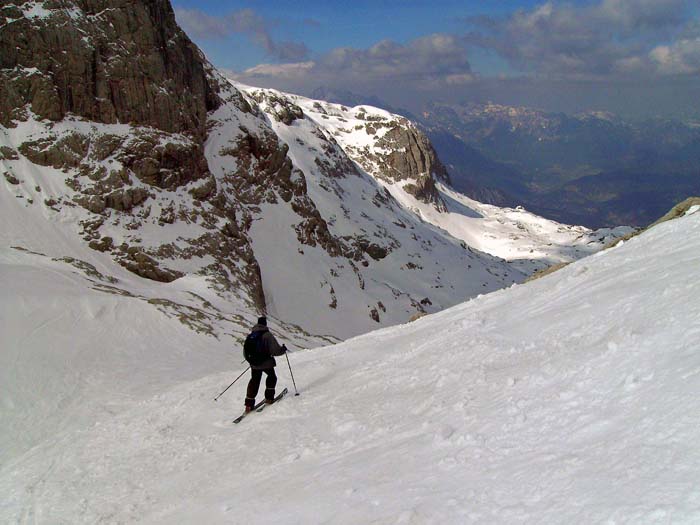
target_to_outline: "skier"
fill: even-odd
[[[266,317],[260,317],[248,337],[256,339],[257,346],[256,351],[260,356],[256,359],[249,359],[251,366],[251,378],[248,384],[245,402],[245,413],[250,412],[255,405],[255,398],[258,392],[263,371],[266,375],[265,402],[269,404],[273,402],[275,397],[275,388],[277,381],[277,377],[274,369],[276,362],[273,356],[279,356],[284,354],[287,350],[285,345],[280,345],[267,327],[267,321]]]

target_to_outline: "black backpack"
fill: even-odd
[[[262,339],[264,331],[254,331],[248,335],[244,343],[243,351],[244,357],[251,365],[256,366],[261,364],[270,356],[264,351]]]

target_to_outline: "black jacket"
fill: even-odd
[[[273,356],[283,355],[285,352],[285,348],[278,343],[275,338],[269,330],[267,326],[259,324],[257,324],[253,327],[252,332],[263,332],[261,340],[262,348],[265,353],[270,357],[258,365],[251,365],[251,369],[268,369],[276,366],[276,362]]]

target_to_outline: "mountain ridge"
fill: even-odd
[[[515,265],[502,258],[497,249],[486,253],[468,243],[494,248],[495,243],[474,238],[478,223],[465,225],[464,220],[492,213],[445,192],[450,177],[421,130],[405,118],[367,106],[345,108],[268,90],[236,86],[212,67],[176,24],[168,1],[144,3],[132,10],[126,3],[98,1],[50,3],[24,1],[3,6],[2,45],[8,49],[24,38],[24,49],[7,55],[3,73],[18,96],[6,100],[11,118],[0,134],[4,186],[14,205],[3,211],[7,221],[50,221],[95,252],[94,257],[62,250],[53,244],[51,258],[71,257],[93,266],[111,260],[136,275],[178,288],[190,276],[204,277],[209,289],[202,297],[214,318],[248,319],[266,313],[291,326],[307,345],[314,336],[344,338],[383,325],[403,322],[416,314],[440,310],[472,296],[518,282],[543,265],[589,253],[605,236],[550,223],[545,230],[570,229],[553,248],[538,249],[552,243],[540,234],[525,237],[533,257],[518,252]],[[496,212],[510,225],[504,230],[489,226],[488,236],[509,235],[513,247],[534,216],[506,221],[507,212]],[[8,233],[6,243],[42,253],[42,239],[19,239]],[[66,43],[71,52],[54,64],[50,59]],[[171,117],[171,104],[186,104],[188,110]],[[188,299],[179,309],[202,306]],[[581,251],[581,238],[592,243]],[[159,97],[168,97],[168,105],[159,104]],[[187,98],[193,85],[192,108]]]

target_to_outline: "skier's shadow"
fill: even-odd
[[[300,395],[303,391],[307,391],[323,385],[329,383],[332,378],[334,374],[330,372],[326,372],[320,374],[315,377],[309,382],[304,382],[302,386],[299,387]],[[294,387],[290,388],[290,392],[294,389],[292,388]],[[298,378],[294,377],[297,379],[297,383],[299,383]]]

